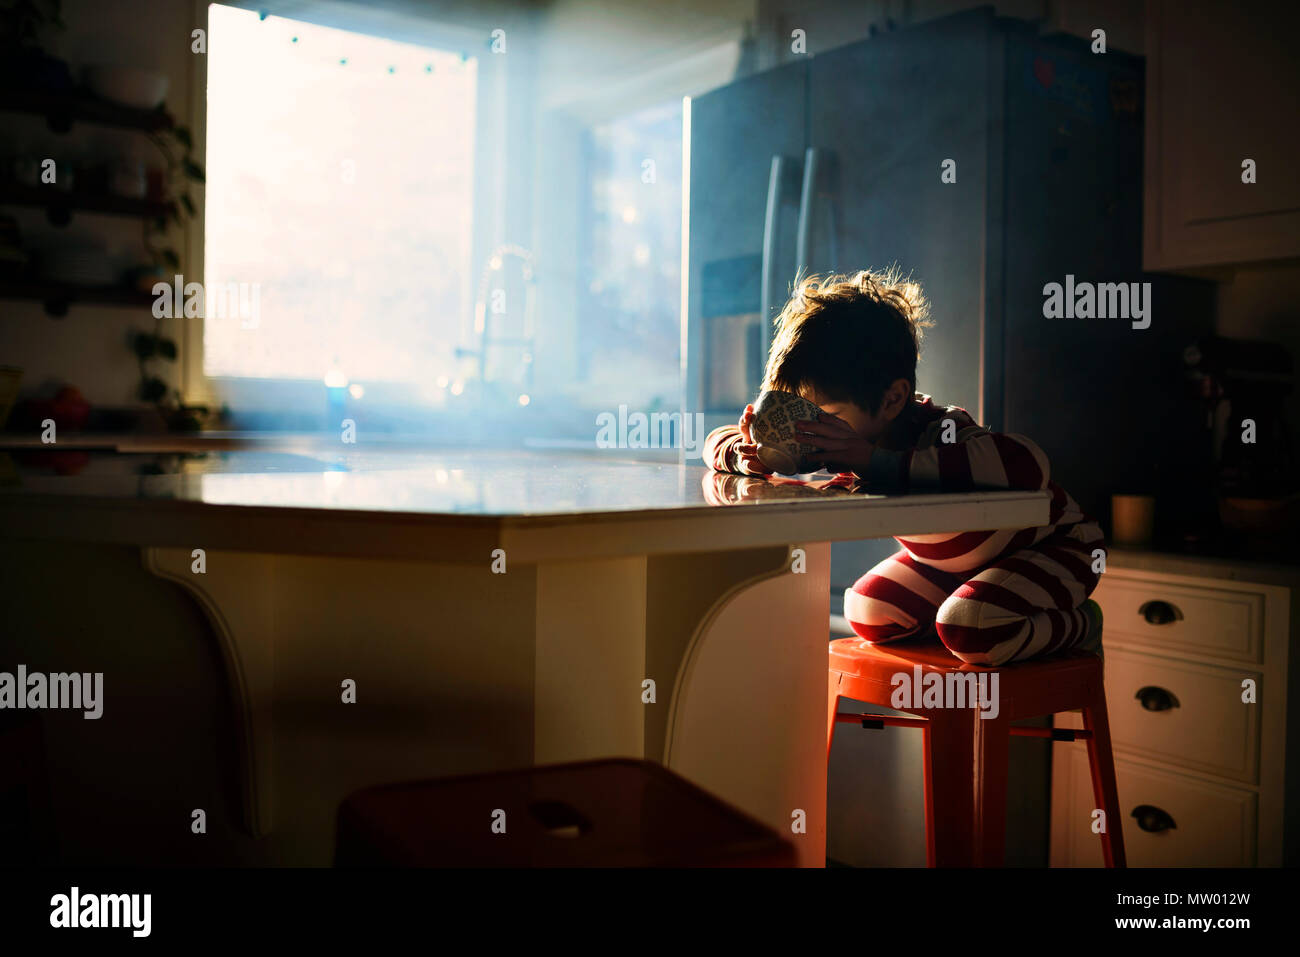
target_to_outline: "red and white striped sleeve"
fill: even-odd
[[[866,478],[868,491],[881,493],[924,492],[959,492],[981,490],[1039,490],[1047,488],[1050,480],[1050,466],[1045,454],[1033,441],[1022,435],[991,432],[977,425],[964,412],[960,417],[954,413],[934,420],[915,449],[896,451],[877,448],[873,451]]]
[[[744,468],[734,450],[734,446],[744,441],[738,427],[733,425],[719,426],[709,434],[704,441],[702,456],[705,463],[716,471],[728,472],[738,474],[749,474]]]

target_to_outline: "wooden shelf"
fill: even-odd
[[[51,129],[57,132],[66,132],[75,121],[125,129],[153,132],[170,128],[175,122],[164,109],[142,110],[123,106],[99,99],[83,92],[49,92],[7,89],[0,89],[0,111],[16,112],[44,116]]]
[[[68,213],[80,211],[146,219],[171,216],[174,204],[164,202],[105,194],[61,191],[51,185],[41,186],[29,186],[17,184],[0,184],[0,204],[18,205],[45,208],[56,225],[66,225]]]
[[[65,314],[69,306],[79,304],[147,308],[151,308],[154,299],[153,294],[124,285],[110,285],[98,286],[61,282],[50,280],[0,280],[0,300],[21,300],[42,302],[50,314],[58,316]]]

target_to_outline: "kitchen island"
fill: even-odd
[[[201,608],[220,651],[234,716],[242,828],[255,837],[275,837],[280,864],[329,864],[337,803],[356,788],[383,782],[615,755],[654,758],[791,837],[805,866],[822,866],[825,846],[825,740],[830,541],[1034,525],[1048,520],[1047,492],[995,492],[879,497],[717,474],[702,467],[616,459],[616,452],[578,454],[473,450],[399,453],[351,451],[288,456],[264,451],[221,451],[140,470],[131,456],[100,457],[70,476],[19,467],[0,486],[0,530],[12,555],[29,543],[57,556],[100,545],[124,546],[140,557],[136,573],[175,583]],[[104,641],[138,641],[128,608],[92,610]],[[105,726],[113,715],[113,674],[105,676]]]

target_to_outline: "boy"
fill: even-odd
[[[1048,525],[1038,527],[899,537],[902,549],[870,570],[845,592],[845,617],[867,642],[886,643],[933,631],[954,656],[972,664],[993,666],[1073,649],[1100,652],[1101,611],[1088,597],[1097,584],[1094,550],[1105,547],[1100,527],[1050,477],[1045,453],[1024,436],[993,433],[979,426],[964,409],[940,406],[914,389],[918,347],[928,308],[918,286],[892,275],[862,271],[851,277],[809,278],[800,283],[782,312],[762,386],[801,394],[824,410],[817,420],[796,424],[816,450],[813,458],[838,476],[820,486],[850,486],[869,493],[956,492],[984,489],[1048,489],[1052,495]],[[704,458],[717,470],[753,475],[771,474],[757,458],[750,430],[754,409],[749,405],[737,425],[718,428],[705,439]]]

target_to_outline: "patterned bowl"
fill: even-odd
[[[812,402],[790,392],[771,390],[762,393],[756,403],[751,432],[757,447],[757,456],[768,469],[781,474],[799,474],[815,470],[815,464],[807,460],[814,446],[800,442],[796,436],[795,421],[815,419],[821,410]]]

